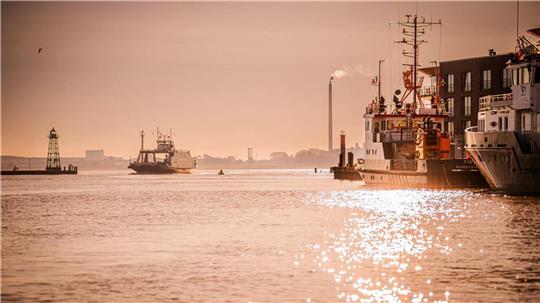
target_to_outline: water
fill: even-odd
[[[218,176],[215,171],[198,171],[192,175],[132,175],[125,171],[83,171],[78,176],[8,176],[2,179],[2,301],[107,302],[247,302],[251,301],[278,302],[436,302],[538,302],[540,298],[540,199],[499,195],[484,191],[393,190],[367,188],[357,183],[334,181],[329,174],[316,175],[310,170],[246,170],[226,171],[226,176]]]

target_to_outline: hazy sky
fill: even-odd
[[[403,48],[390,42],[399,38],[399,28],[388,25],[400,16],[415,11],[429,19],[442,20],[442,29],[435,27],[425,37],[431,42],[422,48],[422,62],[487,55],[487,49],[494,48],[500,53],[513,50],[516,32],[516,2],[394,3],[136,3],[79,2],[75,3],[44,3],[2,2],[2,58],[2,155],[46,156],[48,130],[54,126],[60,134],[60,151],[62,156],[81,156],[86,149],[104,149],[107,155],[136,156],[139,146],[139,133],[143,128],[148,134],[146,142],[152,141],[151,132],[157,127],[174,130],[177,147],[190,149],[192,154],[233,155],[245,158],[247,147],[252,147],[259,158],[267,157],[271,151],[295,152],[303,148],[327,146],[327,91],[329,74],[345,66],[364,70],[356,76],[334,81],[334,139],[337,147],[337,135],[341,129],[347,131],[349,144],[363,141],[363,109],[377,90],[369,83],[380,59],[386,59],[382,88],[386,94],[400,85],[398,77],[404,61],[399,55]],[[540,2],[520,2],[520,30],[540,26]]]

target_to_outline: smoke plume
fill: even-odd
[[[357,76],[361,76],[371,78],[375,73],[370,69],[372,68],[366,68],[361,65],[357,65],[353,67],[343,67],[334,71],[331,76],[335,79],[350,77]]]

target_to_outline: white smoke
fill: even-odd
[[[366,68],[365,67],[361,65],[357,65],[353,67],[343,67],[334,71],[331,76],[335,79],[350,77],[357,76],[361,76],[370,78],[374,76],[375,74],[370,67]]]

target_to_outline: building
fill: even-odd
[[[105,159],[104,150],[86,150],[85,153],[85,160],[88,161],[100,161]]]
[[[440,73],[443,83],[440,93],[445,102],[446,110],[450,116],[445,124],[445,129],[453,135],[455,156],[460,158],[465,156],[463,147],[464,137],[464,130],[469,127],[478,125],[477,115],[479,108],[479,99],[484,96],[502,94],[511,92],[511,75],[505,69],[506,63],[512,56],[511,52],[506,54],[463,59],[440,62]]]

